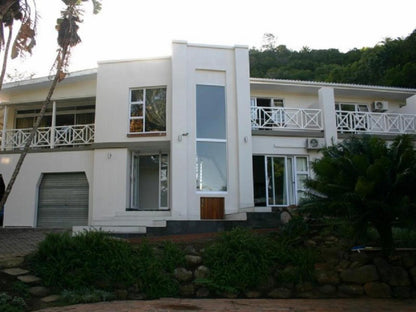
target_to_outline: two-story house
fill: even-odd
[[[243,219],[246,212],[268,212],[274,208],[296,205],[305,190],[303,182],[311,173],[310,162],[319,156],[319,149],[354,133],[366,133],[383,136],[387,139],[402,133],[416,134],[416,89],[249,78],[248,48],[244,46],[227,47],[202,45],[175,41],[170,57],[135,60],[100,61],[97,69],[73,73],[58,85],[51,105],[35,138],[5,207],[4,227],[59,227],[81,229],[87,227],[95,227],[117,232],[142,233],[149,227],[163,227],[170,220]],[[6,84],[0,94],[4,115],[1,136],[0,173],[7,184],[40,106],[46,96],[50,82],[47,77]]]

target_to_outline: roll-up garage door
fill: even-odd
[[[88,225],[88,208],[89,188],[87,179],[85,173],[81,172],[74,173],[52,173],[44,174],[39,189],[38,213],[37,220],[37,226],[44,228],[70,228],[74,226]]]

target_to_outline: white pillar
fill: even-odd
[[[236,92],[237,114],[238,161],[238,178],[239,208],[249,208],[254,207],[253,172],[252,167],[252,138],[251,123],[250,92],[249,69],[249,61],[248,48],[243,46],[235,46],[235,70]]]
[[[324,136],[326,145],[329,146],[337,143],[338,136],[337,135],[336,117],[335,108],[335,104],[334,89],[330,87],[322,87],[318,92],[319,102],[319,106],[322,111],[323,118]]]
[[[6,105],[2,108],[4,109],[3,124],[2,135],[1,150],[4,151],[6,146],[7,127],[8,111],[8,106]]]
[[[50,147],[52,150],[55,146],[55,136],[56,118],[56,103],[57,102],[53,101],[52,106],[52,114],[51,129],[50,146]]]

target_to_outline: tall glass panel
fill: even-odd
[[[155,88],[153,89],[146,89],[146,103],[145,101],[146,108],[145,132],[160,131],[166,131],[166,88]]]
[[[165,155],[161,155],[160,166],[160,207],[163,208],[168,208],[168,155],[163,154]]]
[[[197,85],[197,93],[196,97],[197,109],[197,139],[226,139],[225,106],[225,89],[221,86]]]
[[[286,178],[285,157],[268,157],[267,166],[268,191],[268,205],[286,205]]]
[[[197,163],[196,174],[197,180],[196,182],[198,191],[227,191],[226,152],[226,144],[222,142],[197,142]]]

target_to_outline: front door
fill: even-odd
[[[131,206],[131,210],[164,210],[168,209],[168,154],[159,154],[141,155],[137,153],[133,153],[132,166]]]

